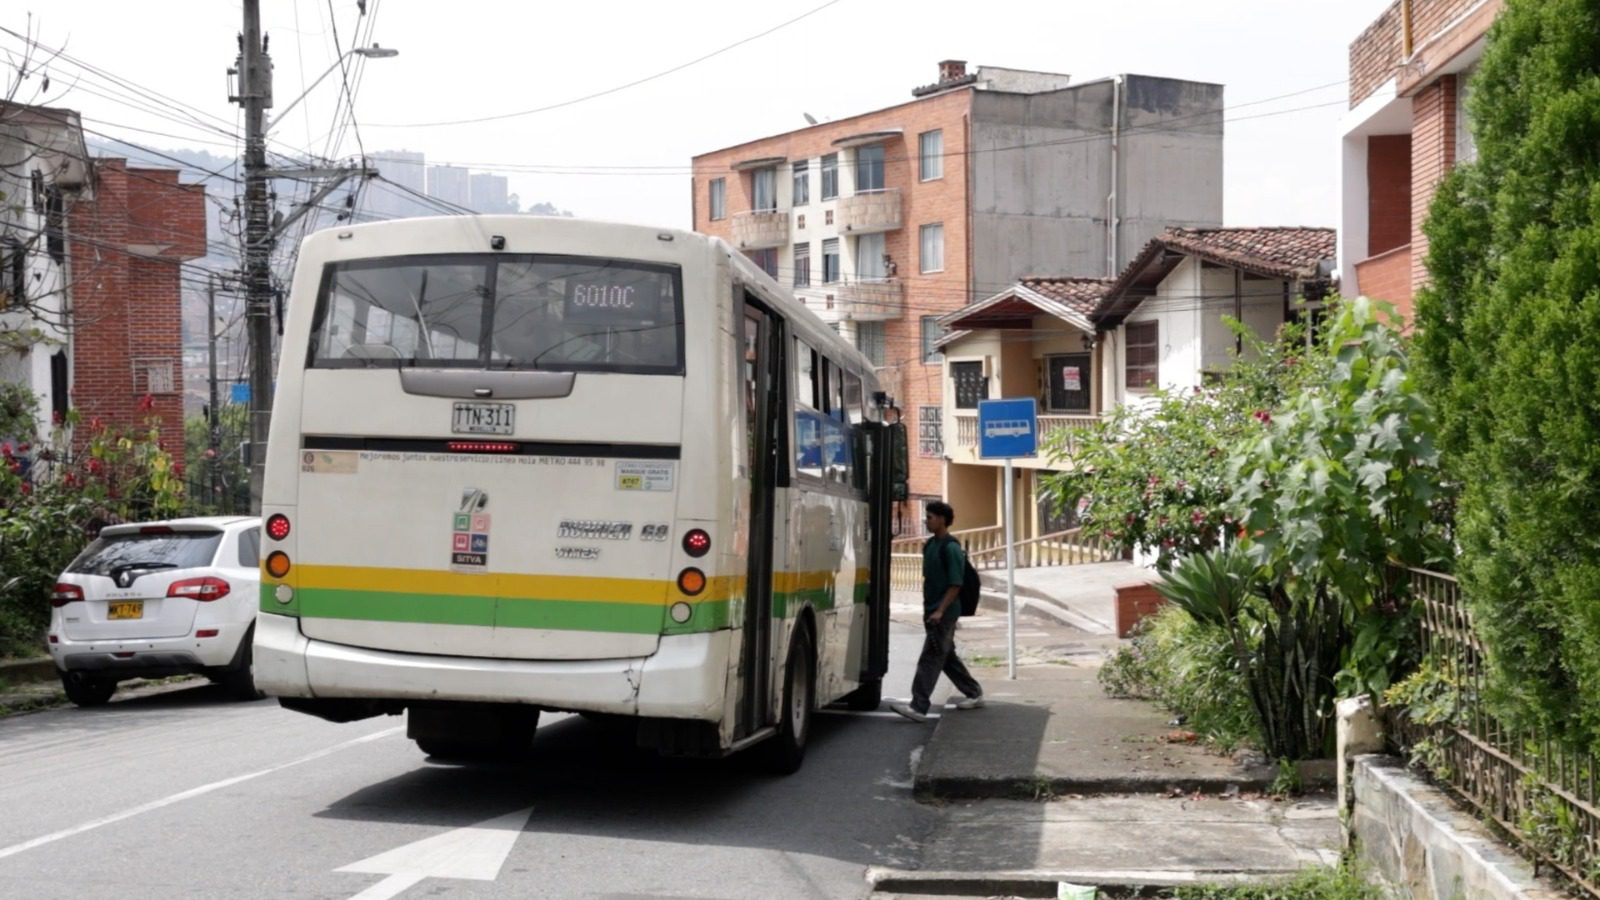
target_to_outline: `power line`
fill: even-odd
[[[691,60],[630,82],[549,105],[514,112],[471,118],[430,122],[374,124],[369,127],[394,128],[416,128],[449,126],[497,121],[537,114],[567,107],[620,92],[678,72],[713,58],[799,22],[841,2],[841,0],[830,0],[786,21]]]

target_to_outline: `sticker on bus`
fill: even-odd
[[[675,463],[666,462],[617,461],[616,466],[616,490],[654,491],[667,492],[673,490]]]
[[[356,474],[359,466],[359,454],[354,451],[317,451],[307,450],[302,453],[301,473],[316,474]]]

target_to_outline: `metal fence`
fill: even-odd
[[[1489,714],[1484,702],[1488,676],[1485,652],[1455,579],[1432,571],[1405,570],[1414,594],[1422,604],[1421,633],[1424,649],[1451,687],[1455,710],[1440,723],[1425,724],[1397,715],[1394,729],[1401,744],[1428,765],[1433,776],[1522,843],[1538,863],[1556,869],[1591,896],[1600,897],[1600,794],[1597,790],[1600,762],[1594,754],[1565,744],[1540,731],[1511,729]]]
[[[1086,535],[1078,528],[1015,542],[1014,560],[1019,568],[1083,564],[1112,561],[1124,558],[1119,549],[1097,535]],[[1002,525],[951,532],[962,544],[975,569],[1004,568],[1006,547]],[[922,582],[922,545],[927,538],[894,540],[891,551],[891,588],[896,591],[920,591]]]

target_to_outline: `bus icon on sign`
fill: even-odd
[[[1003,419],[987,423],[984,430],[985,435],[991,437],[1024,437],[1032,432],[1031,422],[1024,419]]]

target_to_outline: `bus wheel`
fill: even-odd
[[[774,774],[788,775],[797,771],[802,764],[811,723],[814,688],[814,657],[809,626],[801,625],[792,639],[785,669],[782,706],[776,734],[759,746],[762,768]]]
[[[881,677],[863,683],[842,700],[850,711],[874,711],[880,708],[882,696],[882,681]]]
[[[531,747],[539,717],[539,710],[519,707],[501,711],[472,710],[454,714],[447,711],[411,709],[408,725],[413,741],[424,754],[443,761],[467,762],[512,759],[524,755]]]

